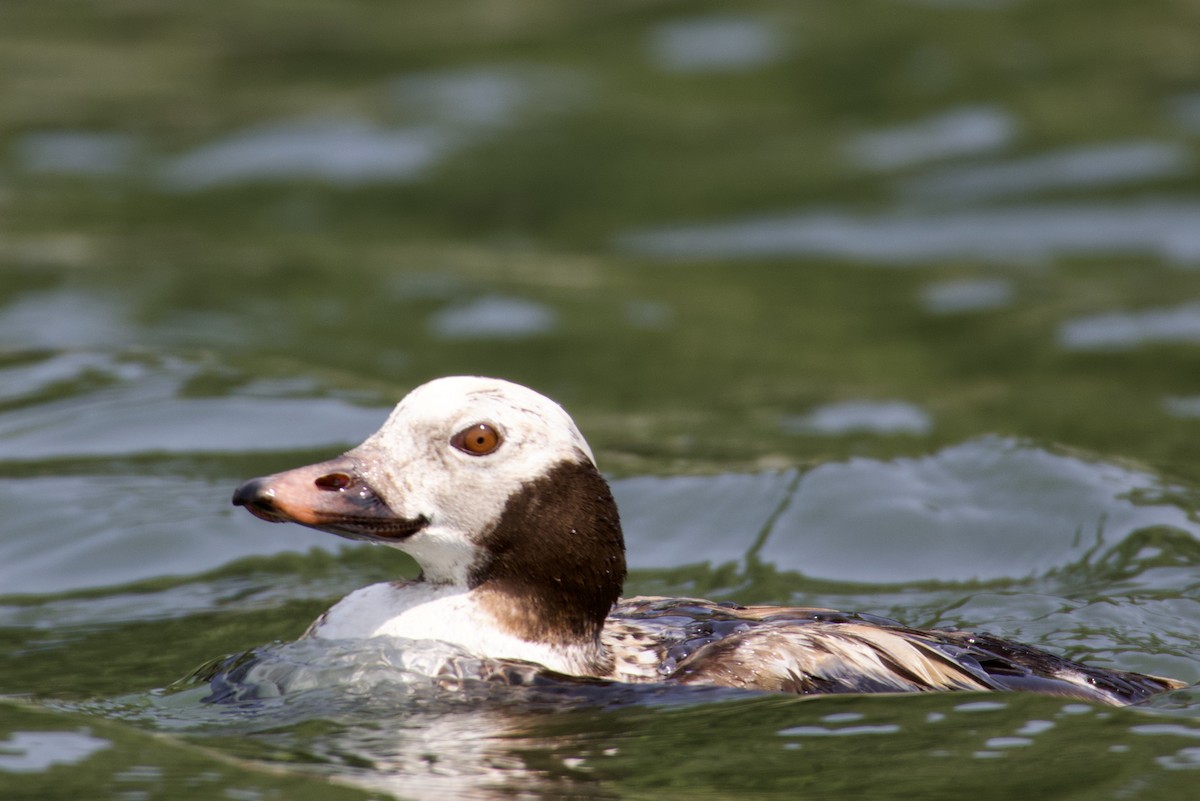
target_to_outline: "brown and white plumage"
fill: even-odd
[[[644,648],[657,638],[653,649],[659,658],[616,670],[616,678],[625,681],[668,680],[688,684],[709,684],[803,694],[969,690],[1021,690],[1116,704],[1140,701],[1160,692],[1185,686],[1180,682],[1128,672],[1095,668],[1058,657],[1038,649],[985,634],[911,629],[895,622],[822,609],[773,606],[739,606],[692,599],[634,598],[617,604],[604,631],[617,653],[623,652],[621,636],[636,637]],[[646,636],[651,621],[664,617],[693,621]],[[653,670],[645,670],[645,662],[657,661]]]
[[[720,604],[694,599],[647,598],[619,599],[625,576],[624,544],[615,503],[584,439],[563,408],[528,388],[497,379],[452,376],[417,387],[398,405],[379,432],[338,459],[246,482],[235,491],[234,503],[271,522],[293,521],[346,537],[390,545],[411,554],[423,569],[418,580],[380,583],[352,592],[315,621],[305,636],[332,639],[390,636],[446,641],[480,658],[508,662],[516,660],[562,674],[628,682],[704,684],[797,693],[894,692],[957,690],[1029,690],[1115,704],[1135,702],[1184,685],[1172,680],[1084,666],[1026,646],[986,635],[913,629],[888,621],[818,609]]]

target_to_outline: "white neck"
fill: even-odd
[[[352,592],[328,610],[309,630],[306,636],[328,639],[357,639],[386,636],[418,640],[435,640],[455,645],[480,658],[523,660],[540,664],[554,671],[571,675],[591,675],[596,664],[603,662],[601,646],[557,645],[527,641],[504,631],[471,591],[462,586],[416,581],[374,584]]]

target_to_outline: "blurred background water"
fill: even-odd
[[[268,527],[227,505],[239,480],[334,454],[369,435],[406,390],[438,374],[481,373],[523,381],[565,404],[588,437],[622,507],[633,570],[626,591],[832,606],[930,625],[984,629],[1103,665],[1200,681],[1200,174],[1200,3],[1098,0],[900,0],[714,3],[276,2],[177,4],[51,0],[0,6],[0,796],[15,798],[962,798],[1193,798],[1200,768],[1200,693],[1186,689],[1131,711],[1007,694],[805,699],[700,691],[423,696],[406,683],[404,657],[379,646],[318,653],[290,642],[336,597],[365,583],[415,572],[407,558],[298,528]],[[183,678],[205,661],[254,648],[304,687],[255,703],[215,706]]]

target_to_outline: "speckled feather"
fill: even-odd
[[[1028,646],[984,634],[913,629],[885,619],[816,608],[719,604],[697,599],[640,597],[621,601],[610,616],[602,636],[617,658],[613,678],[631,682],[654,681],[707,684],[804,694],[970,690],[1025,690],[1111,704],[1134,703],[1185,684],[1172,680],[1086,666]]]

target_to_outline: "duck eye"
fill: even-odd
[[[460,431],[450,441],[452,446],[470,455],[481,456],[494,452],[501,445],[501,437],[498,431],[492,426],[486,423],[478,423]]]

